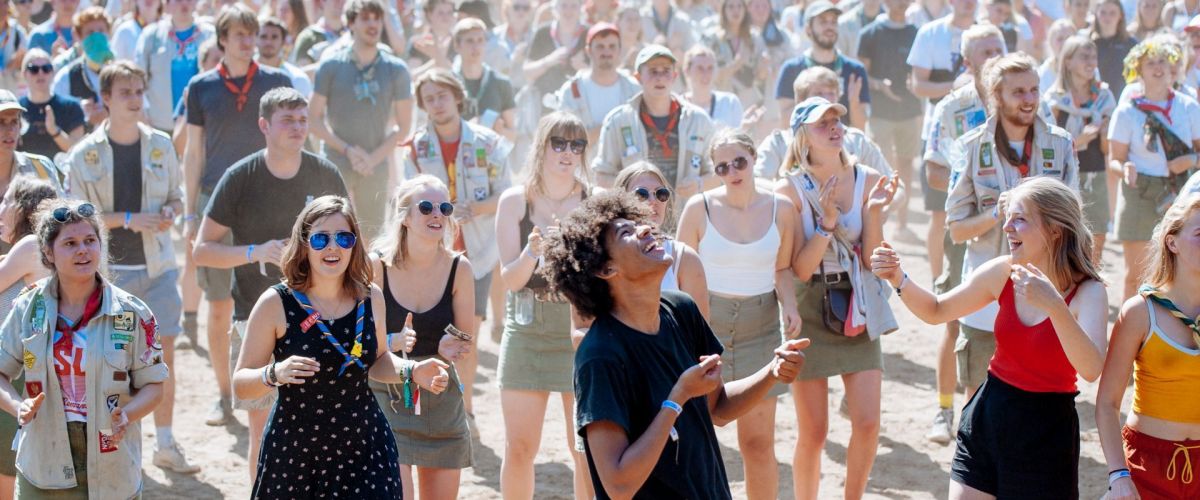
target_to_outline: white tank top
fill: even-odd
[[[865,193],[865,182],[867,175],[856,165],[855,170],[855,185],[851,210],[839,216],[838,223],[851,244],[861,244],[863,225],[862,209]],[[807,202],[803,202],[804,196],[798,184],[800,176],[791,176],[791,179],[801,201],[800,206],[800,214],[803,224],[803,228],[806,240],[813,237],[815,233],[815,225],[813,213]],[[838,261],[831,243],[823,256],[824,270],[826,274],[847,272]],[[816,273],[820,273],[819,269]]]
[[[771,292],[775,286],[775,267],[781,239],[775,220],[778,203],[772,195],[772,209],[771,222],[766,233],[758,240],[748,243],[739,243],[731,241],[724,237],[712,223],[708,213],[707,195],[703,195],[706,212],[706,228],[705,233],[698,246],[698,253],[703,265],[709,291],[723,295],[741,297],[751,297]]]
[[[674,257],[674,261],[665,274],[664,274],[660,289],[664,291],[672,290],[676,291],[680,290],[677,271],[682,256],[682,252],[677,252],[678,248],[673,239],[667,238],[662,240],[662,244],[664,251]]]

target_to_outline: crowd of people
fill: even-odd
[[[549,399],[561,399],[575,498],[730,498],[730,484],[714,426],[735,425],[747,499],[778,498],[777,398],[790,393],[797,429],[790,479],[797,499],[866,494],[880,440],[884,342],[905,342],[893,309],[941,326],[927,440],[954,447],[949,498],[1079,498],[1081,478],[1077,380],[1098,381],[1096,413],[1110,500],[1200,498],[1191,465],[1200,456],[1200,102],[1200,0],[260,0],[0,0],[0,443],[0,498],[136,498],[143,492],[140,420],[152,416],[153,466],[186,475],[201,471],[171,430],[180,386],[173,371],[178,348],[199,346],[202,323],[218,398],[210,402],[205,424],[224,427],[242,409],[249,423],[247,480],[253,498],[455,498],[480,436],[476,413],[500,412],[504,447],[499,483],[504,498],[531,499]],[[851,424],[843,492],[820,491],[833,376],[846,387],[838,409]],[[474,404],[480,337],[498,342],[499,409]],[[1115,238],[1125,262],[1114,284],[1100,277],[1104,248]],[[905,271],[918,256],[935,281],[918,284]],[[908,224],[914,212],[927,215],[929,232],[919,236]],[[921,256],[900,253],[889,241],[925,246]],[[1123,421],[1120,409],[1132,377],[1132,409]],[[1124,305],[1110,316],[1109,295]]]

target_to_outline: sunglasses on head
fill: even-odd
[[[60,223],[65,223],[72,219],[74,214],[81,218],[87,218],[95,215],[95,207],[89,203],[83,203],[73,209],[65,206],[56,208],[52,213],[53,218]]]
[[[665,187],[660,187],[653,192],[653,196],[660,202],[666,203],[671,198],[671,193],[669,189]],[[642,201],[648,201],[652,193],[647,188],[639,187],[634,190],[634,194]]]
[[[582,139],[568,140],[561,137],[553,136],[549,138],[551,147],[555,152],[560,153],[566,151],[569,145],[571,152],[577,155],[582,155],[588,143],[587,139]]]
[[[433,213],[435,206],[433,202],[426,200],[422,200],[417,203],[417,208],[422,215],[429,215]],[[441,202],[436,206],[442,215],[447,217],[453,214],[454,210],[454,205],[449,202]]]
[[[49,63],[40,65],[30,64],[26,65],[26,70],[32,74],[44,73],[47,74],[52,74],[54,71],[53,65]]]
[[[714,172],[719,176],[724,177],[730,173],[730,168],[739,171],[744,171],[749,165],[749,160],[745,157],[740,156],[729,162],[723,162],[714,166]]]
[[[316,251],[320,251],[329,246],[331,240],[337,244],[341,249],[352,249],[355,245],[357,237],[354,233],[347,231],[338,231],[333,234],[326,232],[316,232],[311,234],[308,239],[310,247]]]

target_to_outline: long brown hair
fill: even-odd
[[[1084,218],[1081,200],[1078,193],[1056,178],[1038,176],[1025,179],[1010,191],[1009,206],[1017,199],[1022,197],[1030,201],[1030,205],[1039,217],[1048,236],[1051,228],[1059,228],[1059,241],[1048,241],[1048,247],[1051,251],[1052,269],[1044,270],[1050,278],[1057,278],[1062,282],[1075,282],[1078,276],[1104,283],[1093,260],[1092,233]]]
[[[555,136],[564,138],[568,140],[587,139],[587,129],[579,118],[570,112],[555,111],[545,116],[540,119],[529,158],[524,170],[526,193],[527,198],[533,194],[546,195],[542,167],[546,156],[545,152],[550,142],[550,137]],[[587,161],[587,147],[580,156],[580,166],[576,176],[577,180],[585,190],[591,185],[591,174]]]
[[[349,265],[343,276],[342,288],[344,293],[356,299],[365,298],[369,293],[371,284],[372,272],[368,262],[358,222],[352,206],[345,197],[327,195],[315,199],[306,206],[298,216],[283,252],[281,266],[284,284],[292,289],[304,291],[310,287],[311,270],[308,257],[308,241],[312,227],[316,222],[329,216],[338,215],[344,216],[351,230],[357,237],[350,256]]]
[[[1075,54],[1084,49],[1090,48],[1094,51],[1098,51],[1093,39],[1080,35],[1074,35],[1065,41],[1059,53],[1056,66],[1057,76],[1055,81],[1051,88],[1069,95],[1074,83],[1068,67],[1069,61]],[[1094,74],[1091,78],[1092,83],[1096,81]]]
[[[1200,194],[1190,194],[1177,199],[1167,211],[1160,222],[1156,225],[1149,244],[1150,252],[1142,277],[1143,282],[1152,286],[1159,288],[1173,284],[1176,277],[1177,255],[1168,248],[1167,237],[1177,238],[1187,220],[1196,210],[1200,209]]]

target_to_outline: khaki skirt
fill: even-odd
[[[516,294],[508,292],[504,331],[501,343],[497,372],[501,389],[570,393],[574,392],[573,366],[574,352],[570,337],[571,331],[570,304],[563,302],[532,300],[532,321],[524,326],[516,321]]]
[[[721,373],[723,381],[727,383],[750,376],[772,361],[774,357],[774,351],[782,342],[782,334],[780,326],[780,313],[776,293],[772,291],[761,295],[739,298],[723,297],[710,294],[710,327],[724,348]],[[775,384],[766,397],[776,397],[788,391],[785,384]]]
[[[844,374],[883,368],[883,363],[880,340],[874,340],[865,332],[855,337],[848,337],[826,328],[822,320],[822,306],[824,293],[827,288],[848,290],[852,288],[848,278],[827,286],[820,278],[815,278],[806,283],[797,283],[796,290],[798,307],[802,320],[802,336],[811,339],[811,345],[805,350],[806,360],[797,379],[804,380],[815,380]]]
[[[1135,186],[1130,186],[1123,181],[1119,183],[1119,191],[1116,210],[1116,225],[1115,229],[1118,241],[1147,241],[1151,239],[1154,227],[1174,198],[1168,177],[1157,177],[1138,174]]]
[[[472,466],[472,443],[463,401],[463,395],[457,371],[451,368],[450,373],[451,379],[446,390],[439,394],[421,390],[420,401],[421,415],[415,415],[415,408],[406,408],[403,399],[403,386],[399,384],[385,384],[370,380],[369,386],[385,416],[395,437],[400,464],[421,467],[460,469]],[[411,359],[420,361],[433,356]]]

